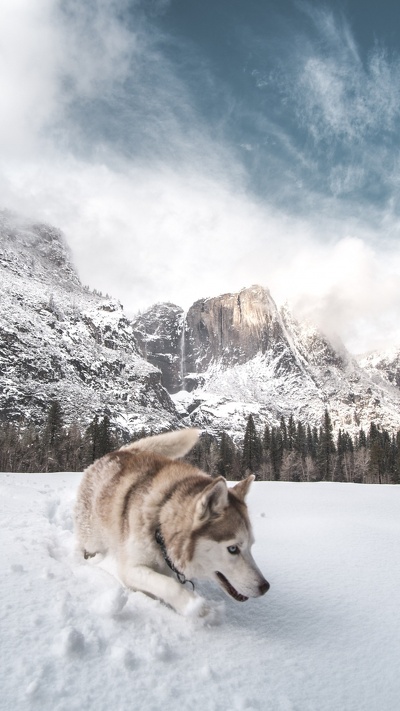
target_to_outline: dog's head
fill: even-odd
[[[229,489],[224,478],[220,477],[212,481],[198,497],[194,511],[194,526],[192,530],[193,550],[188,572],[191,576],[206,579],[213,579],[231,596],[238,601],[244,601],[251,597],[258,597],[266,593],[270,586],[258,568],[251,554],[251,548],[254,540],[245,500],[246,494],[255,476],[251,475]]]

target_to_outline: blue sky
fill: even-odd
[[[0,9],[0,80],[4,91],[0,115],[1,194],[3,206],[55,223],[65,231],[83,282],[119,297],[130,314],[162,299],[188,306],[196,299],[238,289],[257,282],[269,287],[280,304],[287,299],[298,315],[313,318],[330,336],[338,335],[354,352],[400,342],[399,142],[400,104],[399,7],[393,2],[374,3],[351,0],[330,3],[278,0],[66,0],[4,0]]]
[[[260,197],[294,214],[307,213],[317,206],[321,198],[352,203],[354,214],[361,215],[371,204],[379,209],[389,208],[398,213],[397,179],[398,165],[393,149],[398,143],[400,107],[398,36],[394,22],[400,19],[400,10],[392,3],[352,2],[330,4],[280,1],[240,0],[198,2],[175,0],[166,7],[156,24],[165,35],[160,43],[176,74],[187,88],[196,111],[212,136],[222,143],[227,143],[239,164],[244,167],[246,187]]]

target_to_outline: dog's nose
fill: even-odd
[[[260,595],[264,595],[269,589],[270,588],[270,584],[265,580],[264,581],[261,585],[260,583],[259,589]]]

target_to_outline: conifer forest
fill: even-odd
[[[187,459],[213,476],[223,475],[227,480],[239,480],[252,472],[258,480],[307,481],[329,481],[363,483],[400,484],[400,431],[394,434],[371,423],[368,431],[360,429],[355,437],[340,429],[335,436],[329,413],[326,409],[323,422],[319,428],[307,426],[291,417],[282,417],[278,426],[265,425],[262,431],[256,428],[252,414],[248,418],[241,443],[235,442],[224,430],[217,436],[204,433]],[[50,405],[46,420],[41,427],[23,422],[16,424],[0,423],[0,471],[17,472],[81,471],[96,459],[128,442],[112,428],[108,416],[95,416],[86,428],[73,423],[65,426],[60,402],[54,400]],[[134,439],[150,435],[147,430],[137,434]]]

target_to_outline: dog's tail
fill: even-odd
[[[202,431],[194,428],[190,428],[144,438],[124,446],[121,449],[148,451],[156,454],[160,454],[171,459],[176,459],[183,456],[189,452],[196,443]]]

